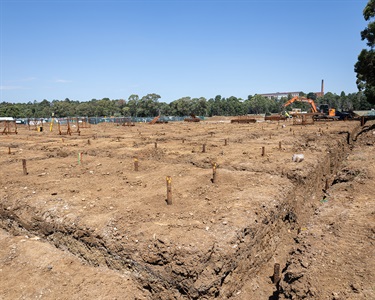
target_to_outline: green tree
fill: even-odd
[[[308,93],[306,97],[309,99],[311,99],[315,101],[317,98],[317,97],[316,93],[312,92]]]
[[[197,116],[206,116],[207,114],[208,103],[204,97],[199,97],[201,98],[194,98],[192,99],[193,103],[193,113]]]
[[[361,40],[367,40],[367,46],[371,49],[363,49],[359,54],[357,63],[355,65],[354,69],[357,74],[357,81],[356,81],[359,91],[364,91],[365,96],[367,97],[367,101],[375,105],[375,54],[374,50],[375,42],[375,22],[369,22],[367,27],[361,32]],[[363,11],[364,20],[368,21],[375,17],[375,0],[370,0],[367,4]]]
[[[272,100],[265,97],[257,94],[254,96],[249,100],[248,101],[249,113],[257,114],[270,112],[273,110],[272,107],[272,106],[275,101]]]
[[[159,115],[160,107],[158,101],[161,97],[160,95],[153,93],[142,97],[138,104],[138,116],[143,117],[154,117],[158,115]]]
[[[76,111],[78,116],[88,116],[90,117],[95,116],[94,109],[93,110],[93,105],[87,102],[83,102],[78,105],[77,104]]]
[[[192,101],[190,97],[184,97],[174,101],[174,102],[172,106],[173,110],[177,116],[188,116],[192,113]]]
[[[129,96],[128,101],[129,112],[131,116],[136,117],[138,116],[137,109],[138,109],[139,97],[138,95],[134,94],[133,94]]]

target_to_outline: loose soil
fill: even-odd
[[[228,119],[217,118],[197,123],[138,124],[129,127],[106,123],[81,129],[81,134],[59,135],[55,127],[51,133],[46,126],[42,132],[19,128],[18,135],[0,135],[0,299],[293,299],[375,299],[375,205],[371,196],[375,194],[374,175],[375,159],[374,155],[375,125],[369,121],[361,128],[359,122],[322,122],[306,126],[295,126],[290,121],[280,122],[259,121],[251,124],[230,124]],[[172,205],[167,205],[167,175],[172,177]],[[273,274],[275,262],[281,265],[280,281],[274,282]],[[304,154],[303,162],[292,161],[293,154]],[[27,175],[23,174],[22,159],[26,159]],[[138,158],[139,170],[134,170],[134,157]],[[213,181],[213,166],[216,162],[216,177]]]

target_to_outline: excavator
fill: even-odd
[[[300,102],[310,103],[312,113],[316,113],[317,114],[322,113],[326,116],[333,117],[335,117],[336,112],[334,108],[329,109],[328,105],[321,105],[321,111],[318,111],[317,106],[316,108],[315,102],[311,99],[307,99],[309,98],[294,96],[296,97],[294,97],[286,102],[283,106],[284,108],[288,106],[297,101]]]

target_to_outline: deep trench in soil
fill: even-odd
[[[52,212],[43,212],[32,206],[26,206],[22,205],[10,207],[0,202],[0,213],[1,227],[13,235],[37,236],[59,248],[68,251],[81,259],[86,263],[93,266],[105,267],[118,271],[131,273],[133,278],[146,290],[152,294],[154,299],[174,299],[183,298],[190,299],[229,298],[234,295],[252,275],[260,272],[265,264],[269,264],[277,251],[284,248],[280,245],[288,245],[313,214],[317,206],[316,199],[323,198],[327,187],[345,178],[333,180],[336,174],[350,149],[348,142],[354,142],[344,135],[338,135],[335,146],[328,151],[321,154],[318,162],[307,172],[280,170],[280,176],[287,179],[292,183],[292,187],[284,198],[272,209],[261,216],[259,222],[245,226],[235,232],[236,240],[236,249],[224,256],[220,251],[221,245],[215,244],[206,253],[172,252],[167,240],[155,238],[148,253],[149,257],[141,260],[134,259],[134,245],[127,247],[115,241],[97,233],[83,224],[72,224],[68,222],[62,222]],[[277,287],[268,299],[278,299]],[[177,261],[176,266],[171,270],[169,264],[173,261]],[[196,259],[200,264],[191,263]],[[286,265],[280,265],[282,270]],[[346,173],[350,176],[351,170]]]

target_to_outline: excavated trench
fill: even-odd
[[[237,247],[230,253],[224,256],[219,244],[215,244],[205,253],[194,253],[188,250],[174,251],[166,240],[155,238],[153,244],[138,250],[134,244],[125,245],[118,242],[112,237],[103,236],[86,226],[62,220],[51,212],[43,212],[32,206],[26,206],[22,203],[10,207],[0,202],[0,226],[13,235],[36,235],[61,249],[66,250],[79,257],[88,264],[94,266],[103,266],[130,274],[145,289],[151,292],[153,299],[197,299],[230,298],[242,287],[245,281],[258,272],[275,254],[282,244],[288,245],[312,215],[317,207],[317,200],[324,196],[323,190],[332,183],[350,148],[352,132],[347,135],[337,135],[335,142],[328,152],[323,152],[313,168],[307,172],[295,171],[280,171],[279,176],[286,178],[292,183],[293,188],[288,191],[288,196],[283,199],[258,222],[244,227],[235,233]],[[135,259],[134,251],[144,251],[143,259]],[[278,299],[277,290],[269,299]]]

